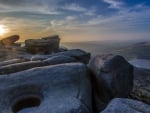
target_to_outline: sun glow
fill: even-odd
[[[0,25],[0,36],[1,36],[7,33],[8,32],[8,28],[4,25]]]

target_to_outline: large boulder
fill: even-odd
[[[54,36],[46,37],[45,38],[39,39],[29,39],[25,41],[25,45],[27,49],[28,52],[34,54],[48,54],[56,52],[59,50],[59,45],[60,39],[58,35]]]
[[[133,84],[133,66],[128,63],[122,56],[116,56],[109,54],[111,55],[99,55],[95,57],[92,58],[89,63],[89,68],[91,71],[93,75],[92,77],[93,81],[94,96],[95,100],[96,111],[98,111],[98,112],[105,107],[105,106],[112,98],[119,97],[128,97],[128,96],[132,90]]]
[[[150,70],[140,68],[136,68],[135,66],[134,71],[134,86],[131,94],[132,98],[142,101],[144,101],[146,103],[150,104]]]
[[[17,35],[14,35],[7,37],[1,40],[0,39],[0,44],[4,46],[14,46],[16,41],[20,40],[19,39],[19,36]]]
[[[105,110],[100,113],[150,113],[150,105],[148,105],[142,102],[134,100],[122,98],[116,98],[114,99],[110,102]]]
[[[40,67],[24,71],[8,75],[4,75],[0,76],[0,109],[1,113],[7,113],[18,112],[22,109],[27,107],[38,106],[32,111],[29,112],[32,113],[92,113],[91,97],[91,85],[86,65],[85,65],[81,63],[70,63],[66,64],[56,65],[52,66]]]

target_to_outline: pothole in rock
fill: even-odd
[[[18,100],[12,107],[12,109],[13,113],[28,113],[33,111],[37,109],[37,108],[41,103],[41,98],[34,96],[28,96],[30,97],[23,98]]]

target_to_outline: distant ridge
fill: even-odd
[[[150,60],[150,42],[139,42],[141,43],[137,43],[127,47],[128,48],[124,48],[121,53],[128,57],[131,56],[134,58],[141,59],[145,59]]]

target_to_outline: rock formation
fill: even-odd
[[[93,88],[95,92],[95,97],[94,95],[96,108],[99,111],[104,108],[101,107],[104,106],[113,98],[120,97],[124,98],[129,96],[133,86],[133,66],[128,63],[122,56],[106,55],[99,55],[101,56],[97,56],[91,59],[89,63],[89,67],[93,75],[92,77],[94,82],[92,83],[94,84]]]
[[[91,85],[87,69],[85,65],[81,63],[70,63],[68,64],[63,64],[52,66],[34,68],[29,70],[12,74],[8,75],[1,75],[0,78],[0,109],[1,113],[10,113],[14,112],[15,113],[19,111],[21,109],[27,106],[32,102],[29,100],[39,101],[38,103],[39,107],[33,111],[36,113],[88,113],[92,113],[91,96]],[[27,102],[26,103],[22,105],[22,104],[25,100]],[[37,103],[32,103],[33,105]]]
[[[19,35],[13,35],[8,37],[7,37],[1,40],[0,39],[0,44],[1,44],[7,47],[8,46],[12,46],[16,45],[15,42],[19,40]]]
[[[146,104],[150,104],[150,76],[150,71],[134,67],[125,60],[122,56],[109,54],[110,55],[99,55],[91,58],[91,54],[84,51],[80,49],[67,49],[63,47],[59,47],[59,42],[60,40],[58,35],[54,35],[56,36],[52,36],[39,39],[30,39],[25,41],[25,47],[20,46],[15,43],[18,39],[17,36],[12,36],[0,41],[0,99],[0,113],[17,113],[26,108],[31,109],[30,113],[117,113],[137,113],[141,112],[146,113],[150,113],[150,106]]]
[[[105,110],[100,113],[150,113],[150,105],[148,105],[142,102],[134,100],[128,99],[118,98],[113,99],[111,102],[110,102]]]
[[[142,101],[144,101],[146,103],[150,104],[150,70],[137,68],[134,68],[134,86],[131,94],[132,98]]]
[[[45,37],[41,39],[29,39],[25,41],[25,45],[26,47],[28,52],[34,54],[48,54],[56,52],[59,50],[59,43],[60,39],[58,35],[55,36]]]

